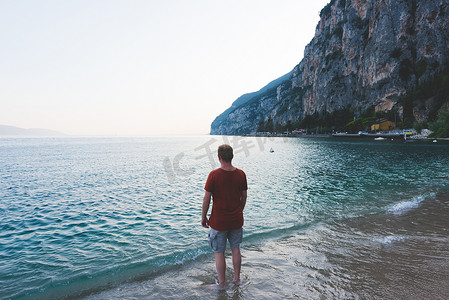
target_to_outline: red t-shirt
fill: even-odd
[[[245,173],[241,170],[236,168],[234,171],[227,171],[219,168],[210,172],[205,186],[205,190],[211,193],[213,201],[212,210],[209,220],[209,226],[218,231],[223,231],[237,229],[241,228],[243,225],[243,210],[241,200],[242,191],[247,190],[247,182]]]

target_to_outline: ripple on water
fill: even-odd
[[[128,270],[135,261],[141,262],[145,267],[183,262],[207,251],[206,231],[199,226],[204,183],[211,168],[208,158],[198,159],[197,147],[204,144],[210,137],[198,137],[190,139],[54,139],[21,140],[0,144],[0,175],[2,179],[0,209],[0,277],[8,291],[0,291],[0,298],[7,298],[28,288],[33,291],[64,283],[66,288],[78,277],[104,275],[106,286],[108,281],[106,273]],[[236,153],[235,163],[247,173],[249,188],[248,204],[245,213],[245,237],[254,242],[260,238],[276,236],[320,223],[342,222],[355,216],[367,216],[365,212],[387,212],[389,218],[403,217],[417,209],[421,209],[428,202],[413,198],[428,194],[431,188],[447,185],[449,157],[445,148],[434,148],[431,153],[420,147],[389,144],[380,145],[367,142],[336,142],[332,140],[268,139],[264,148],[253,147],[249,156]],[[407,236],[402,233],[384,232],[381,228],[386,225],[378,220],[369,225],[381,229],[369,231],[365,241],[363,235],[347,228],[340,231],[320,229],[319,233],[297,239],[292,251],[282,250],[284,257],[294,257],[297,263],[283,267],[289,271],[298,266],[312,277],[298,275],[299,285],[322,278],[313,288],[324,291],[323,281],[331,284],[329,295],[338,295],[338,283],[330,281],[340,270],[325,259],[337,260],[350,254],[342,245],[354,242],[354,248],[359,250],[360,264],[369,257],[369,250],[357,246],[356,240],[369,247],[389,241],[388,237]],[[179,152],[183,148],[185,168],[194,167],[194,172],[188,176],[178,176],[170,183],[163,167],[164,158],[169,157],[170,163]],[[255,272],[250,275],[262,280],[264,275]],[[428,182],[417,185],[419,178],[427,178]],[[403,245],[393,239],[391,246]],[[270,146],[276,148],[274,153],[267,152]],[[294,251],[304,254],[305,262]],[[260,261],[267,263],[266,257],[260,257]],[[247,139],[256,146],[256,139]],[[18,270],[14,274],[7,270]]]

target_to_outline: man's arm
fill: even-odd
[[[242,212],[245,207],[247,198],[247,190],[243,190],[245,191],[242,191],[241,196]]]
[[[211,198],[211,192],[206,191],[203,199],[202,210],[202,214],[201,225],[206,228],[209,228],[208,224],[209,222],[207,215],[209,209]]]

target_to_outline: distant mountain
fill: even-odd
[[[12,126],[4,125],[0,125],[0,136],[65,136],[66,134],[57,131],[46,129],[36,128],[26,129]]]

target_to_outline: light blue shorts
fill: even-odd
[[[218,231],[211,228],[208,235],[209,244],[214,252],[225,252],[227,240],[229,240],[230,248],[238,248],[242,242],[243,232],[243,228],[233,230],[225,231]]]

